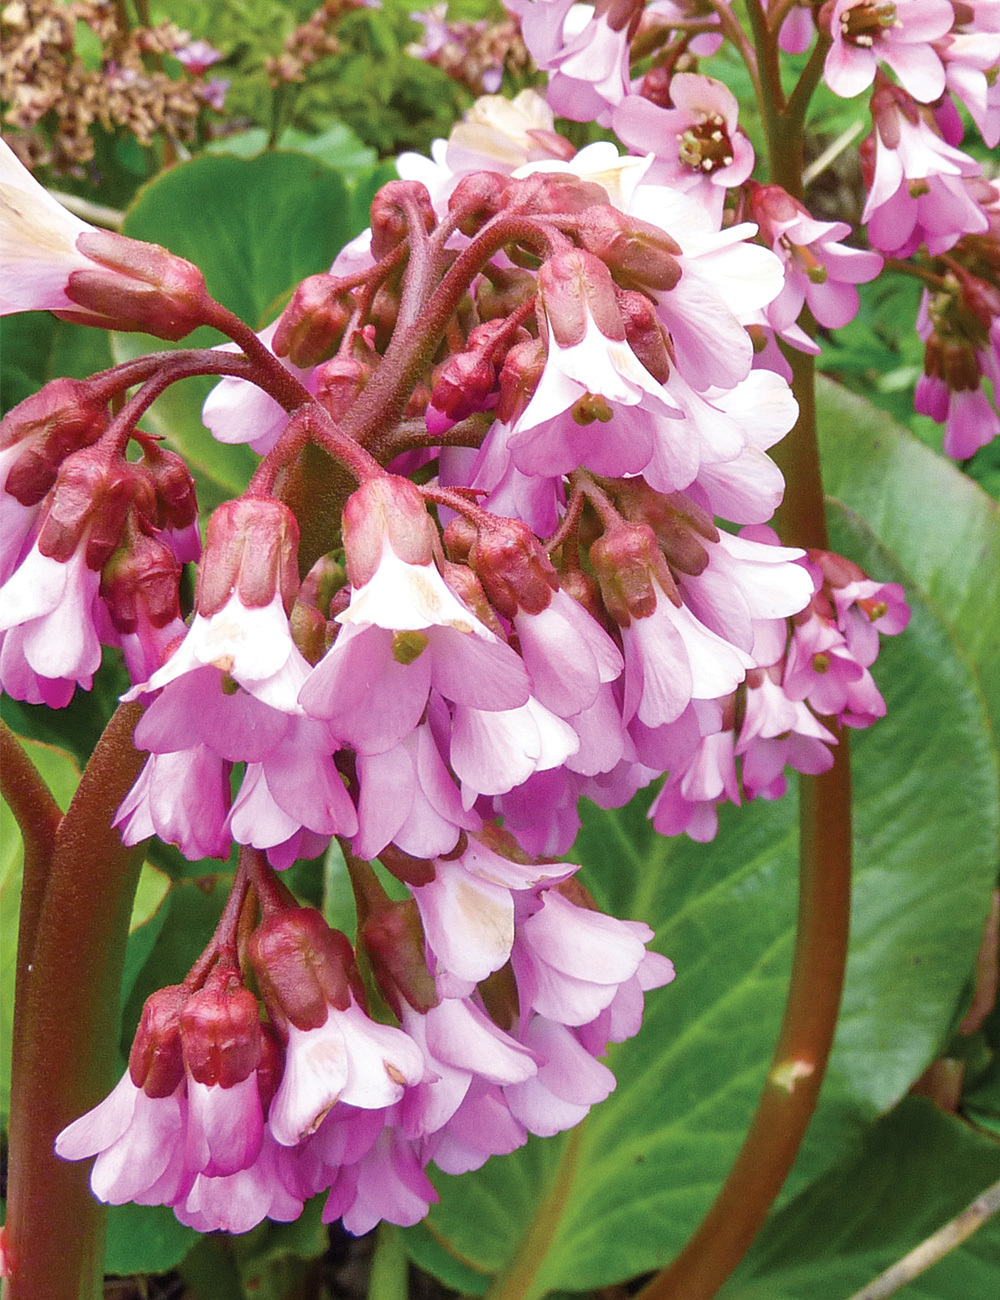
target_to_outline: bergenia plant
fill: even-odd
[[[130,679],[64,814],[11,729],[3,728],[3,788],[26,844],[17,963],[5,1263],[11,1300],[98,1296],[103,1205],[163,1206],[196,1233],[246,1234],[266,1220],[295,1221],[311,1200],[350,1234],[421,1223],[455,1180],[578,1126],[616,1090],[617,1045],[640,1035],[645,1003],[665,1036],[687,972],[640,904],[617,905],[613,865],[592,862],[579,827],[639,805],[654,836],[687,838],[692,863],[727,825],[739,854],[742,818],[799,788],[799,918],[783,1022],[742,1152],[687,1246],[666,1232],[590,1274],[533,1265],[575,1176],[564,1158],[506,1267],[451,1253],[506,1299],[619,1282],[645,1271],[647,1300],[714,1296],[741,1260],[782,1187],[816,1107],[835,1033],[848,952],[852,839],[849,737],[887,715],[879,647],[911,621],[904,561],[827,529],[816,422],[816,340],[854,319],[862,286],[890,267],[921,279],[919,410],[945,425],[944,451],[963,460],[1000,433],[1000,190],[961,139],[966,114],[991,148],[1000,138],[1000,20],[991,2],[829,0],[825,3],[509,0],[543,84],[479,100],[430,157],[407,152],[371,202],[369,227],[259,319],[246,322],[210,293],[201,269],[163,246],[91,226],[68,211],[1,146],[3,313],[41,311],[116,335],[119,362],[88,377],[56,377],[8,411],[0,429],[0,687],[25,717],[74,708],[117,654]],[[130,914],[142,858],[230,861],[227,898],[198,955],[165,987],[146,988],[137,1029],[108,1091]],[[860,226],[808,207],[804,178],[806,113],[821,85],[870,102]],[[201,416],[220,457],[253,449],[253,475],[199,512],[202,467],[151,420],[178,382],[211,376]],[[724,1017],[699,1046],[746,1088],[738,1057],[726,1060]],[[981,930],[992,881],[988,868],[964,907],[973,932]],[[337,870],[354,901],[338,913],[315,882]],[[146,353],[129,334],[180,344],[203,326],[205,343]],[[652,848],[641,898],[654,899],[665,854]],[[556,119],[605,128],[580,148]],[[414,1256],[458,1287],[422,1237]],[[607,1240],[621,1230],[610,1212],[589,1227]],[[936,501],[909,501],[913,528]],[[446,1214],[433,1240],[455,1241]]]

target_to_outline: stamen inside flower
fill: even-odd
[[[700,123],[691,126],[677,136],[679,158],[682,163],[693,171],[709,174],[733,163],[733,150],[723,117],[716,113],[706,114]]]
[[[840,27],[842,36],[845,41],[863,48],[872,48],[877,37],[886,29],[899,25],[895,4],[880,4],[863,3],[854,6],[842,13],[840,19]]]
[[[818,653],[813,656],[812,663],[813,668],[816,673],[823,674],[829,670],[830,664],[830,657],[823,653]]]
[[[599,394],[592,394],[588,392],[581,396],[571,408],[571,414],[574,421],[581,426],[589,425],[596,420],[607,424],[613,417],[613,412],[604,397]]]

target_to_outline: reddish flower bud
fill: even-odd
[[[198,613],[207,617],[219,611],[235,592],[245,608],[266,607],[279,591],[286,611],[290,611],[299,587],[297,564],[298,524],[290,509],[275,499],[239,498],[222,505],[214,512],[207,525],[205,547],[199,571],[195,603]]]
[[[267,1022],[261,1025],[261,1058],[257,1070],[257,1079],[258,1093],[263,1114],[267,1115],[272,1101],[279,1087],[284,1071],[284,1054],[281,1042],[273,1027]]]
[[[536,173],[522,179],[509,181],[504,193],[503,206],[506,211],[526,216],[561,215],[577,214],[596,204],[607,205],[607,191],[597,183],[585,181],[569,173],[556,172],[552,173]]]
[[[496,215],[502,206],[509,183],[506,178],[495,172],[478,172],[463,178],[458,184],[449,199],[448,208],[450,214],[462,213],[458,229],[467,236],[474,237],[484,225]]]
[[[184,460],[178,455],[150,441],[144,447],[142,464],[152,481],[155,492],[156,514],[152,522],[159,528],[181,531],[190,527],[198,519],[198,506],[195,481]]]
[[[519,338],[510,329],[506,320],[494,320],[478,326],[470,333],[465,350],[449,357],[437,371],[429,405],[453,424],[476,412],[486,410],[497,401],[496,389],[498,370],[507,352]],[[521,339],[528,337],[525,331],[519,331]]]
[[[496,410],[497,418],[507,425],[513,424],[525,410],[538,385],[545,366],[547,351],[544,343],[539,339],[529,339],[516,345],[508,352],[500,377],[500,396]]]
[[[559,570],[560,588],[565,591],[599,623],[604,624],[607,620],[601,601],[599,587],[594,578],[577,567]]]
[[[600,259],[624,287],[668,291],[676,286],[681,276],[681,266],[677,260],[681,247],[663,230],[604,203],[590,207],[581,215],[575,227],[575,233],[582,247]]]
[[[607,267],[597,257],[583,250],[574,250],[547,260],[541,267],[538,274],[539,290],[548,324],[560,347],[569,347],[583,341],[588,325],[588,316],[592,317],[599,331],[607,338],[617,341],[625,341],[624,324],[616,300],[615,287]]]
[[[481,622],[501,640],[506,640],[506,634],[494,608],[488,600],[481,584],[472,569],[463,563],[450,563],[446,561],[441,567],[442,575],[450,588]]]
[[[371,247],[372,255],[378,260],[382,259],[402,242],[408,235],[409,227],[406,212],[415,208],[428,232],[433,229],[436,219],[429,193],[421,182],[397,180],[382,186],[373,199],[370,218],[372,234]]]
[[[531,272],[520,268],[496,268],[490,265],[485,268],[475,290],[475,302],[479,317],[483,322],[506,317],[534,297],[537,289],[536,278]]]
[[[19,443],[23,448],[8,470],[5,489],[24,506],[38,505],[55,481],[60,465],[67,456],[94,443],[104,431],[108,423],[107,403],[99,397],[91,383],[61,377],[45,385],[41,390],[10,410],[0,422],[0,451]]]
[[[187,1070],[198,1083],[229,1088],[247,1078],[258,1066],[262,1053],[262,1036],[257,999],[242,984],[236,971],[217,978],[214,971],[206,986],[188,999],[180,1015],[180,1031],[183,1059]]]
[[[868,574],[855,563],[838,554],[810,547],[807,553],[809,561],[819,567],[823,575],[825,585],[830,588],[842,588],[854,583],[868,580]]]
[[[425,953],[426,942],[417,906],[413,899],[404,901],[389,902],[375,909],[363,926],[360,938],[368,953],[380,988],[397,1016],[401,1013],[403,1001],[423,1014],[440,1003],[434,979],[427,968]]]
[[[127,541],[111,558],[102,570],[100,591],[113,625],[118,632],[128,634],[135,632],[144,616],[155,628],[162,628],[180,617],[179,598],[180,563],[170,548],[158,539],[133,529]]]
[[[272,345],[275,355],[288,358],[295,366],[306,369],[328,359],[335,351],[351,318],[354,304],[349,292],[338,288],[341,282],[337,277],[325,273],[310,276],[297,286],[290,301],[279,318]]]
[[[695,576],[703,572],[710,561],[704,541],[718,542],[719,534],[711,515],[682,492],[666,494],[655,491],[640,478],[624,481],[616,488],[615,501],[622,514],[632,522],[648,524],[652,528],[670,566],[676,571]]]
[[[123,461],[111,461],[97,452],[86,449],[69,456],[60,467],[38,538],[40,553],[61,562],[67,561],[86,537],[86,564],[93,570],[101,569],[119,544],[128,508],[136,492],[139,476],[135,468]]]
[[[190,994],[181,984],[155,991],[146,1000],[129,1056],[129,1072],[133,1084],[153,1099],[171,1096],[185,1076],[180,1035],[180,1016]]]
[[[631,27],[633,32],[640,22],[645,6],[645,0],[595,0],[595,18],[603,17],[606,24],[613,31],[621,31]]]
[[[639,93],[644,97],[665,110],[674,108],[670,92],[670,87],[672,79],[672,68],[662,64],[657,64],[650,68],[643,78]]]
[[[366,584],[378,568],[386,541],[398,558],[410,564],[429,564],[433,558],[437,534],[419,489],[408,480],[394,475],[385,475],[365,481],[349,498],[343,511],[343,537],[348,575],[352,586],[356,589]]]
[[[351,991],[360,1002],[364,996],[350,943],[341,932],[330,929],[319,913],[308,907],[277,912],[265,918],[250,939],[248,952],[268,1013],[279,1027],[289,1022],[302,1030],[317,1028],[325,1023],[330,1007],[345,1011],[350,1004]]]
[[[554,591],[558,589],[558,578],[549,558],[529,527],[520,520],[492,518],[488,524],[481,526],[470,555],[470,563],[480,579],[491,602],[500,614],[511,620],[520,610],[535,615],[547,607]]]
[[[88,323],[123,331],[142,331],[170,341],[178,341],[205,321],[210,312],[212,301],[207,292],[201,271],[191,263],[160,246],[139,241],[106,231],[92,230],[78,235],[76,249],[96,264],[95,270],[76,270],[71,273],[66,290],[67,296],[87,313]],[[75,313],[56,313],[72,317]]]
[[[661,383],[665,383],[671,372],[670,354],[664,330],[656,314],[655,306],[645,294],[629,290],[618,293],[618,303],[624,323],[627,342],[644,367]]]
[[[774,226],[795,220],[798,216],[809,215],[808,211],[780,186],[775,184],[763,184],[750,180],[745,182],[748,205],[747,217],[758,224],[762,240],[768,248],[773,245],[777,236]]]
[[[624,523],[609,530],[590,547],[590,559],[599,582],[605,607],[620,626],[628,626],[632,618],[649,617],[657,606],[656,583],[677,606],[681,603],[667,565],[652,528],[645,524]]]
[[[352,407],[371,376],[372,368],[370,363],[354,357],[336,357],[320,365],[314,375],[316,383],[316,398],[336,422],[340,421]]]

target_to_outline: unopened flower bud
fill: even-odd
[[[458,229],[468,237],[474,237],[484,225],[496,215],[502,206],[509,182],[505,177],[495,172],[483,171],[465,177],[458,183],[449,200],[448,208],[450,214],[463,213]]]
[[[446,561],[441,567],[442,575],[450,588],[475,616],[482,623],[501,640],[505,639],[505,633],[496,611],[490,603],[476,574],[464,563],[451,563]]]
[[[153,483],[156,500],[156,517],[153,522],[159,528],[182,532],[196,523],[198,516],[198,505],[194,478],[183,459],[173,452],[153,442],[145,444],[142,463]]]
[[[432,562],[437,534],[419,489],[408,480],[394,475],[383,475],[367,480],[349,498],[343,511],[343,537],[348,575],[353,588],[358,589],[369,581],[382,561],[384,543],[388,542],[397,557],[409,564],[428,564]]]
[[[38,538],[38,546],[40,553],[60,562],[68,561],[82,541],[86,540],[86,565],[93,570],[101,569],[119,544],[128,508],[135,494],[139,477],[134,467],[123,461],[110,460],[95,451],[86,449],[69,456],[60,467]]]
[[[189,991],[179,984],[153,992],[146,1000],[129,1056],[129,1072],[133,1084],[152,1098],[162,1098],[172,1095],[185,1075],[180,1036],[180,1019],[183,1008],[190,996]]]
[[[664,109],[670,109],[674,108],[670,90],[672,78],[672,68],[663,64],[655,64],[647,72],[642,80],[639,92],[642,97]]]
[[[710,514],[683,492],[664,494],[651,488],[640,478],[623,481],[615,492],[615,501],[624,516],[633,522],[648,524],[653,530],[672,570],[694,576],[701,574],[709,564],[709,555],[704,543],[719,541],[719,533]]]
[[[390,181],[376,193],[371,206],[372,254],[379,261],[402,242],[410,232],[406,212],[415,208],[428,232],[433,229],[436,219],[429,193],[420,181]]]
[[[198,612],[206,618],[219,611],[235,592],[244,608],[261,608],[270,604],[279,591],[286,611],[290,611],[299,585],[297,565],[298,523],[290,509],[275,499],[249,497],[223,503],[212,515],[207,525],[205,547],[199,572],[195,603]]]
[[[607,192],[604,187],[593,182],[585,181],[569,173],[555,172],[551,173],[535,173],[527,177],[509,181],[505,189],[503,205],[505,211],[525,216],[570,215],[580,213],[597,204],[607,205]]]
[[[853,583],[868,580],[868,576],[862,568],[845,557],[825,550],[810,548],[807,553],[810,563],[817,565],[822,573],[825,585],[834,589],[845,587]]]
[[[227,978],[210,978],[206,986],[189,998],[180,1014],[180,1030],[183,1059],[187,1070],[198,1083],[229,1088],[247,1078],[258,1067],[262,1052],[262,1037],[257,1000],[233,972]]]
[[[470,563],[483,584],[490,601],[500,614],[510,620],[521,610],[535,615],[548,607],[554,591],[558,589],[558,578],[549,558],[529,527],[520,520],[492,518],[490,523],[480,527],[470,555]]]
[[[19,444],[21,450],[9,468],[4,489],[26,507],[38,504],[54,483],[61,463],[70,454],[93,444],[106,429],[108,421],[107,403],[97,395],[93,384],[61,377],[53,381],[9,411],[0,422],[0,451]]]
[[[618,292],[618,303],[624,323],[627,342],[644,367],[662,384],[669,378],[671,368],[670,356],[664,330],[657,316],[654,304],[644,293],[629,290]]]
[[[381,990],[395,1013],[400,1015],[403,1000],[418,1012],[425,1013],[440,1002],[434,979],[428,970],[425,955],[426,941],[417,906],[413,898],[405,901],[388,902],[373,911],[363,926],[360,937],[368,954]]]
[[[560,588],[565,591],[598,622],[603,624],[606,620],[600,597],[599,587],[595,579],[580,569],[575,567],[560,569],[559,574]]]
[[[335,351],[351,318],[353,303],[349,293],[339,288],[338,277],[325,273],[310,276],[298,285],[279,319],[272,344],[275,355],[288,358],[295,366],[306,369],[328,359]]]
[[[645,6],[645,0],[595,0],[595,18],[603,18],[610,30],[615,32],[630,29],[630,36],[639,25]]]
[[[508,329],[506,320],[494,320],[478,326],[470,333],[465,350],[449,357],[437,371],[427,414],[429,432],[438,432],[474,413],[488,409],[497,402],[496,389],[498,370],[506,353],[517,337]]]
[[[501,371],[499,384],[500,394],[496,410],[497,418],[507,425],[513,424],[525,410],[538,385],[545,367],[546,357],[545,344],[539,339],[529,339],[512,347],[508,353]]]
[[[284,1054],[280,1040],[270,1023],[263,1023],[261,1027],[261,1057],[257,1069],[257,1084],[262,1114],[267,1115],[272,1101],[282,1079],[284,1068]]]
[[[101,323],[108,329],[145,332],[167,340],[178,341],[205,321],[212,305],[200,269],[160,246],[101,230],[89,230],[76,237],[76,249],[96,264],[94,269],[77,269],[70,274],[65,294],[86,312],[90,324]]]
[[[170,548],[157,538],[132,529],[127,541],[111,558],[102,570],[100,592],[113,625],[118,632],[128,634],[135,632],[144,618],[156,628],[163,628],[180,617],[179,598],[180,563]]]
[[[484,269],[475,291],[475,301],[479,318],[484,322],[509,316],[514,311],[535,296],[537,286],[535,277],[530,271],[515,267],[496,268],[491,265]]]
[[[590,547],[590,559],[601,588],[603,601],[610,614],[622,626],[628,626],[632,619],[648,617],[655,611],[657,603],[657,585],[678,606],[680,602],[673,580],[652,528],[645,524],[622,523],[609,530]]]
[[[326,1022],[330,1007],[345,1011],[350,1004],[352,990],[360,1002],[364,997],[354,959],[353,949],[345,935],[330,928],[317,911],[309,908],[297,908],[276,912],[265,918],[250,939],[248,953],[264,1000],[272,1019],[280,1026],[288,1022],[303,1030],[318,1028]]]
[[[582,247],[605,263],[618,282],[627,288],[648,289],[668,291],[674,288],[681,278],[681,267],[677,259],[682,250],[669,234],[659,228],[604,203],[590,207],[580,216],[574,230]]]
[[[595,256],[583,250],[574,250],[549,259],[541,266],[538,275],[539,290],[548,324],[558,344],[564,348],[580,343],[586,334],[589,318],[593,320],[601,334],[615,341],[625,341],[624,324],[616,300],[615,287],[607,267]]]
[[[792,221],[804,215],[809,216],[808,211],[780,186],[775,184],[763,184],[750,180],[745,183],[747,199],[747,217],[758,224],[760,236],[767,247],[773,245],[778,235],[776,226]]]
[[[319,366],[314,375],[316,385],[315,394],[318,401],[335,421],[340,421],[352,407],[371,376],[372,368],[368,362],[354,357],[335,357]]]

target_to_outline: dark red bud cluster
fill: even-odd
[[[144,445],[144,452],[141,464],[152,485],[155,501],[155,510],[148,522],[155,528],[181,531],[190,527],[198,518],[198,508],[195,481],[184,460],[178,455],[148,440]]]
[[[68,561],[82,542],[85,546],[86,565],[93,570],[100,570],[118,546],[129,508],[141,488],[149,489],[140,467],[104,455],[96,448],[75,452],[63,461],[46,505],[37,543],[40,553],[60,562]]]
[[[365,997],[350,942],[343,933],[331,929],[317,911],[309,908],[295,908],[276,912],[265,918],[249,940],[248,952],[265,1004],[273,1022],[280,1029],[290,1023],[300,1030],[320,1028],[326,1021],[331,1008],[347,1010],[352,996],[364,1007]]]
[[[156,628],[163,628],[180,616],[179,599],[179,584],[181,565],[171,549],[156,537],[133,529],[132,536],[110,559],[102,570],[100,591],[113,625],[119,633],[134,634],[144,617]]]
[[[120,331],[142,331],[170,341],[180,340],[211,316],[212,304],[200,269],[164,248],[106,231],[90,230],[77,237],[76,249],[95,264],[94,269],[82,269],[71,272],[66,290],[67,296],[82,309],[87,322]],[[57,313],[72,318],[78,313]]]
[[[705,542],[718,542],[719,534],[711,515],[682,492],[666,494],[655,491],[640,478],[620,481],[615,487],[614,500],[621,513],[632,522],[649,524],[667,561],[673,572],[697,576],[708,566],[709,557]]]
[[[429,404],[453,423],[495,405],[499,395],[497,387],[499,371],[512,345],[531,338],[524,329],[512,330],[506,320],[492,320],[477,326],[471,331],[464,351],[452,354],[437,370]]]
[[[372,374],[373,368],[367,357],[363,359],[353,356],[338,356],[319,366],[314,374],[314,380],[316,384],[315,397],[335,421],[340,421],[354,405]]]
[[[642,80],[639,93],[651,102],[662,108],[672,109],[673,105],[670,90],[673,72],[672,68],[666,64],[654,64],[647,72]]]
[[[154,992],[146,1000],[129,1055],[129,1072],[133,1084],[152,1098],[168,1097],[175,1091],[185,1074],[180,1036],[180,1019],[183,1008],[190,994],[183,986],[175,985]]]
[[[297,553],[299,534],[296,518],[289,508],[275,499],[247,497],[225,503],[214,512],[208,523],[196,594],[196,608],[204,617],[216,613],[236,592],[245,608],[257,608],[269,605],[279,591],[286,611],[290,611],[298,589]]]
[[[359,937],[368,954],[379,986],[393,1010],[399,1017],[404,1002],[421,1013],[426,1013],[440,1001],[434,980],[427,968],[425,953],[426,942],[416,902],[411,899],[405,901],[389,902],[374,909],[364,924]]]
[[[436,223],[436,218],[428,191],[422,183],[414,181],[393,181],[381,187],[373,199],[370,216],[372,233],[371,250],[376,260],[380,260],[394,250],[409,235],[411,215],[422,222],[427,232],[431,231]]]
[[[180,1034],[183,1059],[187,1072],[199,1083],[229,1088],[242,1081],[259,1067],[263,1050],[263,1036],[257,999],[242,983],[237,972],[216,970],[204,987],[190,996],[180,1014]]]
[[[646,617],[654,612],[658,601],[657,586],[677,605],[681,603],[668,567],[653,529],[648,524],[623,522],[608,529],[590,548],[590,559],[600,586],[605,607],[619,625],[628,626],[632,619]]]
[[[107,402],[91,382],[65,378],[52,381],[9,411],[0,422],[0,451],[17,445],[21,448],[7,474],[5,490],[25,506],[33,506],[40,502],[55,482],[60,466],[67,456],[95,443],[108,425]]]
[[[511,619],[521,610],[534,615],[546,608],[559,584],[556,572],[548,556],[530,528],[520,520],[490,517],[489,522],[481,525],[468,552],[468,562],[481,582],[491,604],[505,618]],[[451,554],[451,538],[446,529],[445,540]],[[465,539],[457,543],[461,550],[465,550]]]
[[[658,382],[665,383],[671,374],[671,358],[669,344],[665,331],[657,316],[654,305],[646,295],[632,290],[620,290],[617,296],[618,304],[624,324],[626,340],[632,350],[644,366]]]
[[[288,358],[292,364],[303,369],[312,367],[330,358],[336,350],[352,315],[354,304],[350,292],[340,287],[342,281],[327,273],[310,276],[298,285],[279,319],[272,344],[275,355]]]
[[[619,284],[626,288],[661,291],[669,291],[677,285],[682,273],[678,258],[683,251],[673,238],[658,227],[622,212],[605,202],[588,207],[574,225],[573,232],[582,247],[605,263]]]

